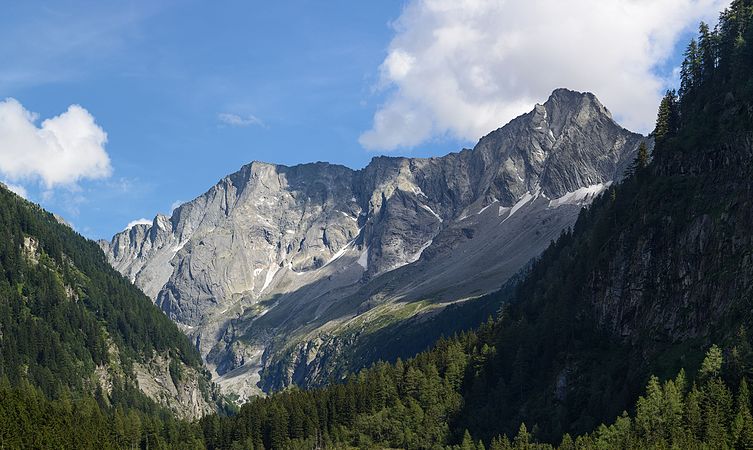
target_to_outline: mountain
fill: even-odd
[[[680,93],[669,91],[660,104],[655,134],[656,146],[650,157],[638,158],[630,177],[600,197],[582,213],[573,229],[545,251],[519,286],[494,338],[487,343],[496,351],[479,376],[469,383],[457,427],[467,426],[475,436],[492,436],[502,429],[510,435],[522,421],[538,426],[550,440],[567,431],[583,432],[595,429],[600,421],[611,421],[631,406],[652,373],[666,380],[685,367],[697,382],[704,381],[704,354],[715,344],[721,347],[715,372],[734,390],[753,375],[753,354],[751,348],[753,273],[752,250],[753,196],[753,2],[736,0],[724,11],[714,32],[702,25],[698,41],[691,42],[683,67]],[[713,437],[713,414],[707,409],[699,420],[707,430],[695,438],[715,442],[724,431]],[[720,405],[719,393],[706,393],[701,402]],[[701,56],[694,53],[696,42],[707,50]],[[690,446],[674,443],[677,448],[697,448]]]
[[[698,43],[691,42],[681,69],[681,91],[669,91],[659,107],[653,152],[641,145],[623,180],[612,184],[579,213],[576,223],[500,290],[476,300],[449,305],[432,317],[503,303],[497,315],[473,331],[438,340],[433,348],[405,361],[381,362],[316,390],[291,389],[250,399],[235,415],[206,415],[197,422],[176,421],[163,414],[142,414],[151,403],[127,382],[133,366],[161,353],[183,363],[169,372],[180,381],[183,368],[198,367],[198,355],[180,333],[146,298],[106,266],[102,252],[51,216],[0,187],[0,446],[12,448],[252,448],[256,449],[365,448],[528,450],[642,448],[753,449],[753,417],[749,384],[753,379],[753,296],[753,195],[753,0],[734,0],[722,14],[714,32],[702,24]],[[105,363],[114,383],[109,393],[96,376],[85,377]],[[538,197],[502,217],[520,217]],[[414,317],[387,325],[368,337],[418,319]],[[366,286],[385,274],[369,276],[366,266],[362,283]],[[440,233],[461,216],[455,219],[444,216]]]
[[[257,384],[268,392],[290,384],[315,385],[372,362],[361,358],[358,366],[349,365],[371,335],[393,324],[433,317],[450,305],[470,301],[497,290],[573,223],[582,207],[620,178],[645,138],[620,127],[592,94],[558,89],[541,105],[481,139],[474,149],[430,159],[377,157],[361,171],[319,162],[291,167],[255,162],[228,176],[198,198],[177,208],[170,217],[158,215],[151,225],[135,225],[101,244],[112,265],[136,284],[191,337],[222,387],[243,397],[258,392]]]
[[[204,425],[209,448],[223,448],[234,440],[267,446],[354,446],[362,448],[531,449],[574,448],[753,448],[750,383],[753,379],[753,251],[753,1],[735,0],[723,13],[715,30],[701,24],[699,40],[691,42],[683,62],[680,93],[668,92],[658,110],[654,152],[640,151],[625,180],[612,186],[581,212],[575,226],[544,251],[513,290],[497,318],[472,332],[438,342],[434,349],[405,362],[379,363],[339,384],[308,392],[284,392],[248,403],[236,417]],[[250,422],[256,425],[238,437],[213,439]]]
[[[101,405],[126,407],[135,402],[141,404],[153,403],[168,408],[181,418],[197,418],[215,409],[211,384],[201,365],[201,358],[180,330],[153,305],[151,301],[110,266],[97,244],[82,237],[57,217],[24,200],[0,185],[0,384],[11,386],[32,386],[47,398],[96,396]]]

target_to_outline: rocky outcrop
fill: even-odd
[[[110,340],[108,344],[109,361],[95,368],[92,380],[95,384],[89,387],[93,391],[98,387],[108,396],[112,394],[114,384],[135,381],[135,387],[156,403],[172,411],[177,417],[187,420],[195,420],[212,413],[216,412],[218,393],[216,387],[212,385],[207,374],[183,363],[180,359],[172,357],[168,354],[154,354],[147,359],[132,362],[130,369],[124,369],[118,347]]]
[[[134,371],[139,389],[157,403],[173,411],[179,418],[191,420],[200,418],[216,411],[212,400],[211,387],[202,374],[180,362],[165,355],[157,355],[146,364],[134,363]]]
[[[633,159],[636,148],[645,138],[621,128],[593,95],[559,89],[542,105],[482,138],[474,148],[434,159],[377,157],[362,171],[320,162],[291,167],[254,162],[222,180],[202,196],[175,209],[171,217],[157,216],[151,225],[136,225],[101,244],[114,267],[132,280],[192,337],[221,386],[242,396],[258,392],[258,384],[270,390],[292,383],[315,383],[323,365],[334,364],[343,348],[352,345],[359,335],[337,338],[346,330],[367,333],[380,326],[499,289],[501,285],[575,221],[580,208],[619,177]]]
[[[731,327],[721,327],[719,322],[734,323],[749,310],[748,293],[753,290],[753,234],[753,201],[750,194],[753,190],[753,134],[728,137],[728,143],[693,152],[671,149],[657,156],[653,169],[652,189],[635,203],[632,214],[636,218],[622,225],[617,236],[605,246],[605,256],[599,267],[590,274],[584,296],[593,304],[597,320],[615,334],[636,347],[640,340],[650,335],[656,348],[658,343],[673,344],[713,336],[721,340]],[[671,195],[656,188],[663,188],[661,180],[673,180],[681,189],[675,188]]]

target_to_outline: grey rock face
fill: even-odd
[[[190,335],[224,388],[244,396],[256,393],[267,368],[276,365],[275,377],[260,384],[269,390],[294,382],[314,382],[317,374],[338,355],[319,351],[322,342],[356,326],[366,332],[376,326],[494,291],[576,220],[580,208],[621,176],[644,137],[621,128],[593,95],[559,89],[542,105],[482,138],[474,149],[429,159],[377,157],[362,171],[320,162],[291,167],[254,162],[227,177],[198,198],[177,208],[170,217],[158,215],[151,225],[137,225],[102,244],[114,267],[130,278]],[[278,370],[282,361],[290,369]],[[341,340],[336,348],[349,344]]]

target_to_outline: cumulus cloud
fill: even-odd
[[[224,124],[236,127],[247,127],[252,125],[257,126],[265,127],[266,126],[262,120],[257,117],[253,115],[249,115],[245,117],[236,114],[230,113],[219,113],[218,116],[218,120]]]
[[[17,100],[10,98],[0,102],[0,172],[9,179],[15,181],[40,180],[48,190],[57,186],[75,186],[77,182],[83,179],[96,179],[108,177],[112,171],[109,157],[104,147],[107,141],[107,134],[96,124],[92,115],[85,109],[78,105],[72,105],[63,113],[57,116],[43,121],[39,127],[36,123],[39,116],[25,109]]]
[[[374,114],[372,129],[361,135],[360,142],[365,148],[386,150],[415,146],[437,136],[449,136],[466,140],[475,140],[527,110],[558,87],[594,92],[625,127],[645,132],[652,127],[658,102],[672,75],[657,73],[657,68],[671,56],[680,37],[703,19],[711,21],[730,0],[518,0],[411,0],[394,24],[395,33],[380,69],[379,88],[391,90],[385,102]]]
[[[132,221],[128,223],[126,227],[125,226],[124,231],[129,229],[137,225],[143,224],[144,225],[152,225],[153,221],[146,218],[141,218]]]

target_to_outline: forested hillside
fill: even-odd
[[[83,437],[95,430],[75,427],[85,415],[89,419],[123,421],[125,416],[133,428],[137,422],[163,419],[174,425],[174,419],[139,389],[138,377],[148,377],[156,359],[168,362],[172,385],[181,388],[194,383],[190,388],[201,391],[197,407],[208,408],[212,387],[203,372],[198,354],[178,328],[153,305],[150,300],[110,266],[98,246],[57,221],[54,216],[0,186],[0,399],[0,443],[6,447],[46,446],[42,442],[52,442],[80,431]],[[179,398],[167,400],[171,391],[166,388],[146,392],[161,404],[175,404]],[[48,430],[47,420],[54,431]]]
[[[9,329],[25,320],[47,345],[12,343],[17,359],[2,351],[4,380],[0,388],[0,437],[7,446],[48,447],[60,433],[70,440],[62,446],[183,447],[278,449],[340,448],[515,449],[712,448],[752,448],[753,420],[749,385],[753,376],[752,311],[753,287],[753,95],[753,0],[737,0],[725,11],[713,31],[701,24],[699,38],[688,46],[679,93],[668,92],[659,109],[653,155],[642,147],[627,179],[606,191],[536,262],[509,298],[504,307],[480,329],[440,340],[433,349],[406,361],[379,363],[339,383],[311,391],[290,390],[248,402],[235,416],[208,415],[195,424],[174,422],[129,388],[70,400],[68,392],[87,391],[87,383],[75,381],[105,360],[110,340],[118,346],[123,364],[149,352],[172,351],[190,366],[196,357],[167,323],[147,308],[108,312],[106,300],[119,291],[105,283],[91,284],[98,272],[115,287],[128,284],[104,266],[103,256],[48,216],[2,190],[8,232],[2,242],[4,320],[0,341],[5,347]],[[57,314],[72,314],[78,328],[66,329]],[[47,367],[57,363],[67,375],[58,382]],[[123,325],[131,316],[150,324],[149,328]],[[53,294],[30,295],[42,286]],[[92,433],[81,433],[72,423],[87,427]],[[43,267],[27,275],[31,264]],[[39,235],[39,245],[25,238]],[[135,335],[150,342],[130,341]]]
[[[83,379],[96,367],[110,362],[110,344],[116,345],[123,364],[149,357],[155,352],[172,352],[185,363],[195,367],[200,367],[200,358],[179,330],[139,291],[107,264],[102,252],[94,242],[84,239],[70,228],[57,222],[53,215],[21,199],[6,189],[0,189],[0,266],[2,273],[0,280],[0,318],[3,335],[1,344],[0,373],[14,383],[23,378],[38,386],[48,395],[58,395],[64,386],[79,391],[83,386]]]
[[[683,67],[681,93],[668,92],[659,110],[652,159],[643,151],[633,166],[633,176],[613,188],[582,213],[573,231],[562,236],[541,258],[518,290],[517,300],[501,323],[494,361],[469,385],[461,423],[487,438],[502,427],[509,433],[521,421],[540,426],[542,437],[555,440],[563,431],[584,432],[614,417],[631,404],[651,372],[663,378],[673,376],[681,367],[696,368],[709,344],[716,342],[730,350],[740,326],[750,329],[753,282],[752,240],[753,206],[751,169],[753,165],[753,57],[753,7],[751,1],[736,1],[723,13],[714,32],[702,23],[697,44],[691,41]],[[738,354],[728,355],[740,366]]]
[[[207,447],[220,449],[233,448],[261,449],[266,448],[302,449],[321,448],[407,448],[478,450],[489,448],[493,450],[574,449],[751,448],[753,444],[753,421],[750,392],[746,378],[739,378],[734,364],[724,358],[719,347],[710,347],[693,382],[682,369],[674,377],[663,382],[653,375],[648,381],[643,394],[637,401],[632,415],[624,411],[609,425],[600,425],[591,432],[574,437],[566,433],[553,444],[543,443],[538,439],[541,431],[538,426],[528,427],[523,423],[509,436],[503,433],[486,440],[475,439],[467,429],[454,428],[452,419],[460,413],[463,400],[458,388],[485,363],[493,350],[482,342],[490,337],[491,327],[485,325],[478,335],[470,334],[438,344],[437,349],[408,362],[393,365],[379,364],[342,385],[306,392],[295,390],[264,399],[257,399],[244,406],[237,416],[223,419],[214,416],[203,419],[201,425]],[[746,343],[744,348],[735,347],[736,351],[745,353],[746,368],[752,363],[750,344]],[[735,378],[740,379],[734,390],[731,386]]]
[[[209,446],[221,448],[232,440],[274,447],[291,446],[289,439],[396,447],[429,448],[466,441],[490,443],[501,434],[516,435],[522,422],[536,439],[557,444],[564,433],[579,434],[600,430],[580,444],[609,433],[625,432],[612,444],[601,443],[599,448],[640,447],[673,443],[681,448],[706,443],[715,448],[744,445],[738,442],[739,420],[731,411],[747,418],[749,406],[744,381],[751,373],[749,330],[753,321],[750,301],[753,288],[753,176],[753,3],[735,0],[713,31],[702,23],[698,40],[689,44],[679,93],[668,92],[660,107],[655,134],[656,146],[652,156],[643,148],[631,169],[632,175],[599,198],[580,217],[573,230],[564,234],[541,256],[496,321],[473,333],[439,343],[435,349],[407,363],[380,364],[345,384],[320,391],[286,393],[245,406],[235,419],[207,418],[202,423]],[[676,380],[658,389],[658,381],[649,383],[647,398],[668,397],[691,408],[677,426],[692,433],[683,437],[671,434],[671,422],[646,419],[667,406],[647,414],[645,400],[638,404],[636,422],[622,417],[612,428],[599,427],[630,411],[652,373],[667,381],[685,367],[693,381]],[[722,347],[711,354],[725,370],[695,373],[713,342]]]

